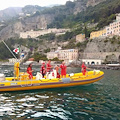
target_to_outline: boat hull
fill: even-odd
[[[90,84],[95,82],[98,81],[104,77],[104,73],[102,72],[99,73],[94,75],[89,76],[91,75],[87,76],[79,76],[82,74],[79,74],[79,73],[75,75],[72,77],[57,79],[59,78],[55,79],[53,79],[49,80],[51,79],[47,80],[49,79],[39,80],[37,80],[33,79],[35,80],[19,81],[10,81],[0,82],[0,91],[15,91],[30,90],[42,89],[55,88],[67,87],[76,86]]]

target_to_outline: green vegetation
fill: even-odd
[[[0,60],[5,60],[9,58],[12,58],[13,57],[9,50],[7,49],[3,42],[1,42],[0,45]],[[13,50],[13,48],[9,45],[8,45],[11,50]]]
[[[44,60],[44,61],[48,60],[46,56],[47,55],[36,53],[32,56],[35,60],[35,61]]]
[[[50,40],[54,40],[55,38],[55,34],[54,33],[51,33],[43,35],[36,37],[40,39]]]
[[[67,27],[72,28],[81,23],[87,23],[85,22],[89,23],[87,22],[94,23],[98,23],[97,27],[100,29],[101,28],[102,28],[107,25],[115,19],[115,14],[120,12],[120,0],[106,0],[106,1],[99,4],[93,7],[91,6],[89,6],[86,10],[81,12],[76,15],[72,15],[74,14],[72,13],[74,10],[75,5],[74,5],[75,3],[71,2],[72,1],[67,2],[65,6],[54,7],[54,8],[48,10],[50,11],[44,11],[47,15],[47,13],[51,14],[54,14],[55,16],[55,17],[54,21],[50,24],[49,23],[48,28],[50,27],[54,27],[58,28]],[[83,1],[84,5],[86,2],[87,1]],[[76,3],[77,4],[77,1]]]
[[[50,48],[48,48],[44,50],[45,53],[50,52]]]
[[[29,48],[34,47],[34,49],[38,48],[39,43],[40,43],[43,41],[39,41],[35,39],[31,38],[24,39],[20,38],[11,38],[7,40],[7,44],[14,46],[16,44],[22,45]]]

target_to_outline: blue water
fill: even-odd
[[[4,92],[0,93],[0,119],[5,120],[120,120],[120,71],[110,70],[102,70],[106,73],[103,79],[95,83],[89,85],[65,88],[48,89],[40,90],[29,91],[13,92]],[[4,67],[5,72],[6,75],[10,76],[13,74],[12,67]],[[79,72],[81,68],[68,68],[68,73]],[[33,67],[36,71],[39,71],[39,68]],[[21,68],[22,71],[25,68]]]

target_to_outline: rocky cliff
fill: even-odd
[[[114,61],[118,61],[120,54],[120,37],[118,36],[113,36],[115,37],[107,38],[96,38],[92,40],[89,40],[85,49],[82,57],[85,59],[102,59],[104,60],[109,58],[109,60],[114,59]]]
[[[20,32],[32,30],[36,30],[44,28],[47,28],[47,24],[49,24],[52,20],[53,22],[54,15],[50,15],[46,14],[44,15],[43,15],[32,17],[25,18],[21,20],[20,20],[17,22],[13,24],[11,24],[6,27],[0,31],[0,40],[3,39],[7,39],[13,37],[19,37]]]
[[[10,7],[12,8],[8,8],[4,10],[1,10],[0,13],[0,21],[5,21],[11,19],[12,17],[16,17],[21,11],[22,13],[22,8],[20,7]]]

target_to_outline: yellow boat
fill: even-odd
[[[66,78],[56,78],[48,79],[46,78],[36,79],[36,76],[33,77],[33,79],[29,79],[29,75],[26,73],[21,72],[20,74],[19,69],[19,63],[17,63],[19,62],[15,63],[14,68],[14,77],[8,77],[0,76],[0,91],[14,91],[29,90],[42,89],[51,88],[55,88],[66,87],[82,85],[93,83],[97,81],[98,81],[104,77],[104,72],[97,70],[87,72],[86,76],[81,73],[68,74],[67,73]]]

